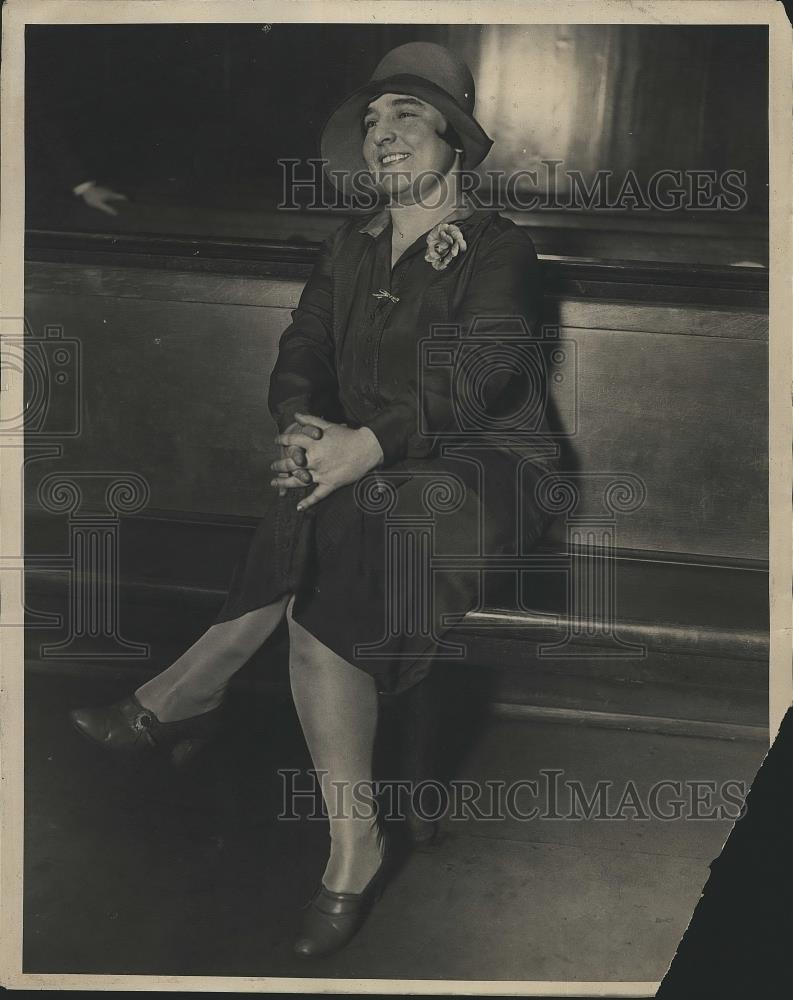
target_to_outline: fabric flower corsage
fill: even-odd
[[[424,259],[431,264],[435,270],[444,270],[459,253],[467,249],[467,245],[460,229],[452,223],[441,223],[430,231],[427,237],[427,243],[428,249]]]

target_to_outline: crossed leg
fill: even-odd
[[[162,723],[189,718],[207,712],[220,704],[229,681],[273,632],[283,618],[289,599],[288,595],[264,607],[250,612],[230,621],[217,623],[209,628],[197,641],[166,669],[139,688],[135,694],[141,705],[152,711]]]
[[[374,678],[347,662],[315,638],[292,618],[290,598],[286,597],[231,621],[215,624],[166,669],[135,691],[139,703],[153,712],[162,723],[190,718],[208,711],[220,704],[228,683],[287,615],[290,637],[290,681],[296,709],[320,784],[330,822],[331,850],[323,881],[328,890],[359,893],[379,868],[382,858],[382,843],[375,806],[371,798],[372,765],[378,714],[378,695]]]

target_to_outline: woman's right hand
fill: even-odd
[[[307,462],[305,448],[294,443],[287,446],[281,446],[281,458],[271,464],[271,470],[276,473],[278,478],[286,479],[293,476],[308,486],[312,483],[312,475],[305,468]],[[300,434],[312,441],[320,440],[324,434],[320,428],[311,424],[304,424],[296,420],[286,428],[285,433],[291,435]],[[287,488],[279,485],[278,490],[279,498],[287,495]]]
[[[295,414],[299,421],[322,428],[322,437],[320,441],[308,443],[306,447],[306,469],[310,474],[314,489],[297,504],[297,511],[303,511],[316,504],[339,488],[356,482],[382,463],[384,457],[381,445],[374,432],[368,427],[364,426],[354,429],[345,424],[335,424],[321,417],[304,414]],[[287,478],[272,484],[292,488],[305,485],[305,479],[296,472]],[[287,447],[301,442],[302,434],[291,436],[285,432],[277,439],[280,444]]]

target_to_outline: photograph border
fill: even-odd
[[[791,584],[793,580],[793,521],[791,506],[793,420],[791,414],[792,339],[791,334],[791,168],[793,88],[791,81],[791,27],[781,3],[770,0],[649,0],[641,5],[624,0],[525,0],[521,2],[443,0],[426,5],[408,0],[382,0],[376,3],[356,0],[159,0],[6,0],[3,11],[0,81],[2,136],[0,239],[0,334],[18,339],[23,333],[24,151],[24,32],[26,24],[301,22],[377,23],[671,24],[767,24],[769,28],[770,223],[769,400],[769,506],[770,654],[769,687],[770,736],[772,740],[793,697]],[[350,979],[46,974],[22,973],[23,749],[23,628],[5,624],[20,621],[23,610],[23,573],[0,574],[3,589],[0,617],[0,733],[2,778],[0,981],[7,988],[304,993],[327,992],[398,994],[653,997],[658,982],[566,982]],[[3,555],[23,552],[22,445],[9,440],[0,447],[1,510],[0,537]],[[0,415],[22,412],[22,387],[20,379],[0,393]]]

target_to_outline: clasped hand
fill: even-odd
[[[375,434],[367,427],[352,429],[345,425],[332,423],[320,417],[297,413],[293,424],[275,440],[284,450],[280,459],[271,464],[271,469],[279,475],[271,482],[283,497],[287,489],[315,484],[315,489],[296,506],[301,512],[314,505],[341,487],[357,481],[383,461],[383,452]]]

